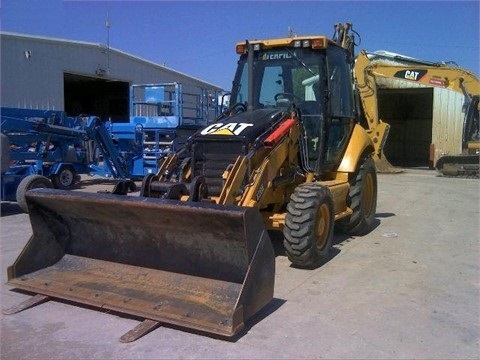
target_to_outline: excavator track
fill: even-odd
[[[435,167],[439,171],[442,176],[449,177],[474,178],[479,178],[479,157],[478,153],[473,155],[467,155],[445,156],[439,159]]]

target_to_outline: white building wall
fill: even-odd
[[[10,37],[2,35],[0,38],[1,44],[1,100],[2,106],[19,107],[39,109],[48,109],[63,110],[63,74],[61,70],[58,66],[58,52],[55,47],[49,46],[44,46],[43,44]]]
[[[464,117],[464,113],[462,109],[464,102],[464,96],[457,92],[451,90],[439,88],[434,88],[432,133],[432,143],[434,146],[434,164],[440,156],[448,154],[454,155],[462,153],[462,137]]]
[[[184,92],[197,92],[200,87],[211,89],[221,90],[221,88],[212,84],[120,51],[113,49],[107,49],[104,45],[8,33],[0,33],[0,49],[1,59],[0,63],[1,85],[1,106],[40,109],[47,109],[64,110],[63,73],[69,73],[91,77],[99,77],[103,79],[124,81],[133,84],[168,82],[179,82],[183,84]],[[101,69],[105,72],[100,77]]]

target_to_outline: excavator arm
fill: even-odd
[[[385,123],[380,119],[378,114],[377,85],[375,81],[374,73],[372,73],[372,65],[368,57],[366,52],[362,50],[356,59],[354,70],[355,80],[356,86],[368,127],[367,132],[373,141],[374,147],[374,152],[373,156],[378,172],[390,173],[399,172],[399,170],[389,163],[383,152],[383,148],[387,139],[390,128],[389,124]]]
[[[378,113],[377,96],[377,92],[375,80],[370,73],[368,68],[371,63],[363,50],[356,59],[354,69],[354,76],[355,86],[359,95],[368,126],[366,130],[374,145],[374,150],[373,157],[378,172],[392,173],[400,171],[389,163],[384,154],[383,150],[390,128],[388,124],[379,119]],[[355,41],[353,33],[357,33],[352,28],[352,23],[340,23],[334,25],[335,33],[332,39],[340,46],[349,51],[351,57],[354,58],[354,51]]]
[[[361,68],[364,68],[373,77],[394,78],[413,82],[427,86],[444,88],[458,92],[465,95],[467,98],[480,94],[479,79],[473,73],[459,67],[449,65],[445,63],[434,63],[415,59],[398,55],[385,55],[374,53],[368,53],[363,50],[359,56]]]

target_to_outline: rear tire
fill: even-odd
[[[24,213],[28,213],[28,208],[26,200],[25,195],[27,191],[36,188],[53,188],[51,181],[46,177],[39,175],[29,175],[22,180],[17,188],[16,195],[16,199],[18,204]]]
[[[312,268],[317,266],[326,261],[330,250],[333,236],[334,220],[333,203],[332,196],[328,187],[313,183],[306,183],[298,186],[293,193],[287,206],[287,211],[285,221],[285,226],[283,231],[284,237],[284,247],[289,259],[295,266],[303,268]]]
[[[356,173],[352,177],[350,181],[350,189],[347,200],[347,205],[353,210],[353,214],[346,218],[336,221],[336,227],[347,234],[359,236],[367,234],[372,229],[375,219],[377,200],[377,179],[375,163],[371,157],[367,157],[360,166]]]

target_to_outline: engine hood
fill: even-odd
[[[228,117],[222,118],[218,121],[206,127],[195,134],[193,140],[206,140],[213,139],[213,137],[227,137],[242,138],[250,142],[254,140],[260,135],[270,128],[273,124],[280,120],[284,116],[285,111],[274,109],[260,109],[239,113]]]

